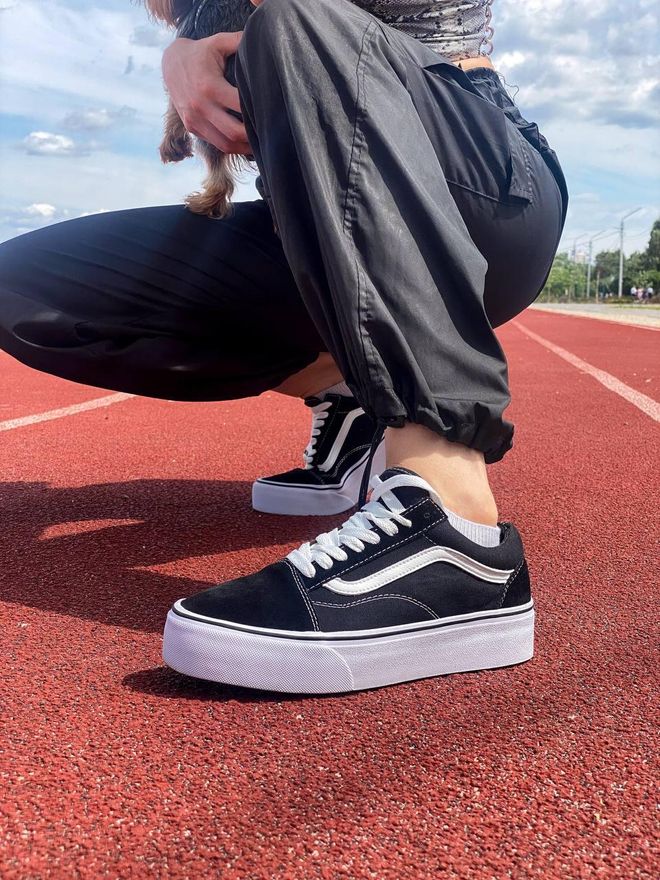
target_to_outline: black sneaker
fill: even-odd
[[[344,512],[357,504],[361,482],[377,425],[364,413],[353,397],[329,394],[324,399],[308,398],[305,402],[312,410],[313,419],[310,442],[304,452],[305,466],[280,474],[255,480],[252,492],[252,505],[255,510],[267,513],[291,515],[330,515]],[[384,444],[380,443],[371,469],[375,474],[384,468]]]
[[[240,686],[292,693],[328,693],[352,691],[444,674],[493,668],[524,662],[533,656],[534,611],[521,537],[511,522],[500,522],[501,543],[489,548],[474,543],[451,526],[437,494],[420,477],[402,468],[393,468],[372,479],[372,498],[340,528],[322,535],[255,574],[229,582],[176,603],[168,615],[164,637],[163,659],[170,667],[190,676]]]

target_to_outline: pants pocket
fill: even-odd
[[[432,142],[448,183],[461,187],[496,201],[508,204],[527,203],[532,201],[531,168],[526,151],[527,146],[517,128],[498,107],[462,85],[458,78],[464,75],[460,70],[457,75],[445,65],[421,69],[420,73],[424,76],[426,88],[412,95],[425,128]]]

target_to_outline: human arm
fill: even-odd
[[[162,66],[163,75],[171,100],[187,130],[226,153],[251,154],[252,150],[248,141],[244,125],[227,111],[232,110],[240,113],[239,91],[226,80],[224,75],[227,58],[236,52],[243,32],[233,33],[221,33],[197,40],[178,38],[164,51]]]

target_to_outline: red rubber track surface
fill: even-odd
[[[657,333],[598,321],[529,312],[500,332],[510,365],[516,438],[514,451],[490,469],[502,519],[514,519],[526,540],[538,611],[536,658],[522,667],[428,680],[343,697],[290,698],[191,681],[160,665],[160,635],[167,608],[181,596],[264,565],[330,525],[328,520],[284,519],[257,514],[249,507],[250,482],[256,476],[296,464],[309,430],[302,405],[270,393],[256,400],[214,404],[176,404],[135,398],[109,407],[1,433],[0,609],[2,656],[0,732],[0,843],[2,879],[81,878],[382,878],[656,878],[659,865],[653,847],[654,708],[657,696],[654,605],[658,479],[658,426],[650,417],[520,331],[521,324],[651,396],[657,377]],[[49,410],[106,394],[35,373],[2,356],[3,419]]]

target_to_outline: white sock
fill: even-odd
[[[500,526],[492,526],[468,520],[445,508],[450,524],[458,531],[466,537],[476,543],[486,547],[491,547],[498,546],[501,541]]]
[[[323,400],[327,394],[335,394],[347,397],[353,397],[353,395],[346,383],[342,381],[322,391],[315,396]]]

